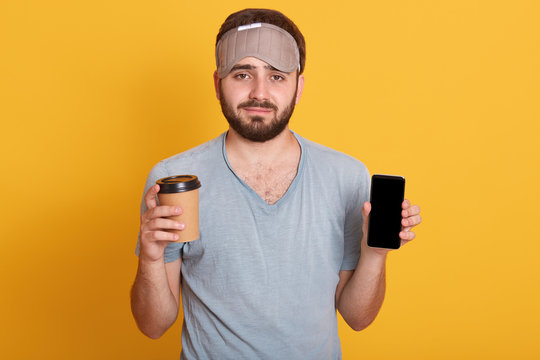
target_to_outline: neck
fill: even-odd
[[[230,127],[225,141],[228,157],[231,165],[238,164],[244,164],[248,166],[256,164],[261,165],[271,165],[277,163],[295,161],[299,160],[300,151],[300,147],[295,137],[290,131],[287,126],[281,133],[274,138],[265,142],[254,142],[244,138],[232,129]]]

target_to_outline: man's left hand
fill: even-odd
[[[415,234],[412,230],[413,228],[421,223],[422,219],[420,215],[420,207],[417,205],[411,205],[409,200],[405,199],[402,204],[402,229],[399,234],[401,241],[401,247],[415,238]],[[362,241],[364,247],[367,247],[367,223],[370,211],[371,211],[371,206],[370,202],[365,202],[362,209],[362,213],[364,221],[363,228],[364,235]],[[381,252],[387,253],[390,250],[375,248],[369,248]]]
[[[402,204],[402,229],[399,235],[401,240],[401,246],[402,246],[415,238],[415,233],[411,231],[412,228],[420,224],[422,220],[420,213],[420,209],[418,205],[411,205],[409,200],[405,199]]]

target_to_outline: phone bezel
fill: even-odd
[[[403,189],[403,196],[400,203],[403,203],[405,196],[405,177],[399,175],[377,174],[373,174],[372,179],[370,193],[370,203],[373,199],[373,182],[379,180],[398,180],[401,182]],[[370,222],[371,216],[368,220],[367,241],[367,245],[372,248],[395,249],[399,249],[401,245],[401,240],[399,237],[399,232],[397,235],[398,237],[397,246],[392,246],[388,244],[388,246],[380,247],[382,246],[374,246],[373,241],[370,242],[370,230],[371,226]],[[378,242],[377,245],[381,245]]]

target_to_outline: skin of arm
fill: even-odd
[[[139,263],[135,280],[131,290],[131,310],[139,329],[150,338],[156,339],[162,336],[176,320],[179,312],[180,290],[181,258],[171,262],[165,263],[164,258],[164,251],[169,242],[177,240],[179,236],[164,230],[171,229],[183,229],[186,225],[167,218],[168,216],[182,214],[182,208],[170,206],[157,206],[156,195],[159,190],[159,185],[155,185],[148,190],[144,197],[147,210],[141,217]]]
[[[147,336],[153,339],[158,339],[172,326],[178,317],[180,296],[180,276],[181,260],[179,259],[169,263],[139,261],[136,278],[131,290],[131,307],[133,315],[140,330]]]
[[[357,331],[363,330],[373,322],[380,310],[384,299],[386,286],[386,260],[389,249],[372,248],[367,246],[367,220],[372,206],[367,201],[362,208],[363,220],[363,237],[361,241],[361,253],[357,268],[349,271],[339,271],[339,282],[336,289],[336,307],[344,319],[351,328]],[[404,200],[402,207],[402,224],[403,228],[400,234],[401,246],[414,239],[415,234],[410,230],[421,222],[419,206],[411,206],[410,201]]]
[[[385,268],[386,256],[383,255],[379,257],[360,257],[357,269],[348,271],[340,271],[339,275],[340,279],[336,293],[336,304],[340,313],[349,326],[356,331],[360,331],[364,329],[372,323],[376,317],[383,303],[385,292]]]

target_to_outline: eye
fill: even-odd
[[[281,81],[286,79],[282,76],[277,74],[275,74],[271,76],[271,79],[275,81]]]
[[[239,73],[235,75],[234,78],[242,80],[248,79],[249,75],[245,73]]]

